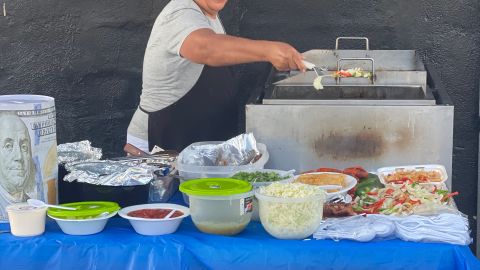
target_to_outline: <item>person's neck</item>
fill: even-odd
[[[205,2],[202,0],[193,0],[200,8],[205,15],[210,18],[215,19],[217,18],[218,12],[214,10],[209,9]]]

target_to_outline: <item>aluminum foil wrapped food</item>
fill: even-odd
[[[181,155],[183,164],[203,166],[236,166],[250,164],[255,162],[260,154],[255,138],[252,133],[239,135],[220,144],[212,144],[192,145],[183,150]]]
[[[83,161],[100,160],[102,156],[102,151],[100,148],[96,148],[91,146],[91,142],[87,140],[82,141],[62,144],[57,146],[57,150],[58,162],[59,164],[63,164],[79,162]]]
[[[178,155],[178,152],[176,155],[172,154],[164,155],[151,155],[142,157],[138,157],[130,156],[110,159],[113,160],[134,165],[147,164],[145,165],[155,166],[160,168],[169,167],[173,169],[175,166],[175,162]]]
[[[70,182],[74,181],[98,185],[115,186],[123,186],[144,185],[149,183],[154,177],[154,172],[160,169],[157,167],[144,164],[129,163],[124,161],[115,161],[107,160],[105,161],[79,162],[80,163],[71,164],[66,166],[67,170],[71,172],[64,177],[64,181]],[[163,172],[164,174],[168,174],[168,172]]]

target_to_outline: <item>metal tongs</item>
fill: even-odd
[[[313,63],[303,60],[302,61],[304,65],[305,65],[308,70],[312,70],[316,73],[317,77],[323,76],[319,74],[322,74],[323,74],[328,71],[328,68],[326,66],[318,67]],[[321,73],[319,73],[318,69],[319,71],[320,69]]]
[[[313,82],[313,87],[317,90],[325,89],[324,88],[322,82],[322,78],[328,76],[332,76],[330,75],[325,73],[328,71],[327,67],[318,67],[314,64],[310,62],[303,60],[302,60],[304,64],[309,70],[313,70],[316,74],[317,75]],[[317,69],[318,69],[321,71],[322,75],[320,75],[320,74]]]

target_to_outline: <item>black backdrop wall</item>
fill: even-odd
[[[56,99],[57,113],[57,134],[59,143],[89,139],[97,146],[102,147],[107,156],[121,155],[127,126],[136,107],[141,89],[141,73],[144,49],[155,18],[168,1],[164,0],[88,0],[82,1],[48,0],[39,1],[27,0],[5,0],[7,16],[0,15],[0,94],[32,93],[52,96]],[[480,73],[480,5],[478,0],[451,1],[441,0],[407,0],[399,1],[381,0],[363,1],[339,0],[335,1],[303,0],[230,0],[221,16],[229,34],[258,39],[268,39],[289,42],[301,51],[317,48],[332,48],[336,36],[366,36],[370,38],[372,49],[415,49],[421,51],[424,59],[436,68],[455,105],[455,112],[453,189],[461,191],[457,201],[459,208],[470,216],[476,215],[478,132],[478,80]],[[251,64],[237,67],[245,97],[239,103],[245,100],[251,87],[258,81],[259,72],[265,70],[266,64]]]

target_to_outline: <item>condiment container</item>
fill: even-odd
[[[245,181],[226,178],[208,178],[204,179],[196,179],[185,182],[180,185],[180,191],[188,195],[190,199],[190,213],[195,226],[201,231],[207,233],[225,235],[234,235],[243,231],[250,221],[253,208],[253,196],[252,185]]]
[[[294,178],[294,170],[289,171],[273,169],[250,169],[244,171],[236,172],[238,173],[242,172],[249,173],[261,172],[262,173],[276,173],[282,177],[283,179],[275,181],[265,182],[260,179],[257,180],[249,183],[253,184],[252,185],[254,190],[262,186],[267,186],[274,182],[286,183],[293,182]],[[254,197],[253,205],[252,220],[256,221],[260,221],[259,213],[258,200]],[[231,176],[233,178],[235,174]],[[238,179],[241,180],[245,180],[243,179]]]
[[[185,152],[184,151],[181,152],[177,161],[177,167],[181,183],[194,179],[207,178],[220,178],[229,177],[237,172],[241,171],[259,169],[263,169],[269,158],[269,154],[266,145],[261,143],[257,143],[258,150],[260,151],[261,155],[260,159],[251,164],[241,165],[235,166],[231,165],[227,166],[209,166],[191,165],[183,163]],[[186,148],[196,147],[204,145],[214,145],[224,143],[223,141],[207,141],[205,142],[197,142],[190,145]],[[185,203],[189,204],[188,196],[184,193],[183,196]]]
[[[285,198],[263,195],[257,190],[254,197],[258,198],[260,218],[261,222],[266,231],[273,236],[279,239],[303,239],[313,234],[316,230],[322,221],[323,213],[323,207],[326,197],[324,192],[304,198]]]
[[[147,235],[161,235],[173,233],[177,230],[183,219],[190,214],[189,208],[176,204],[160,203],[154,204],[145,204],[132,206],[121,209],[118,214],[123,218],[127,219],[138,234]],[[129,213],[140,210],[145,210],[148,209],[166,209],[175,211],[179,211],[183,213],[181,216],[172,217],[168,218],[147,218],[130,216]]]
[[[78,210],[68,210],[52,208],[48,209],[48,216],[56,221],[60,228],[65,234],[76,235],[88,235],[98,233],[102,231],[107,223],[109,218],[114,217],[120,208],[118,204],[114,202],[90,201],[88,202],[79,202],[63,204],[60,205],[75,208]]]
[[[16,236],[23,237],[35,236],[43,234],[45,230],[45,223],[47,208],[43,207],[38,208],[31,206],[26,203],[20,203],[18,204],[13,204],[6,207],[8,218],[10,223],[11,233]]]

